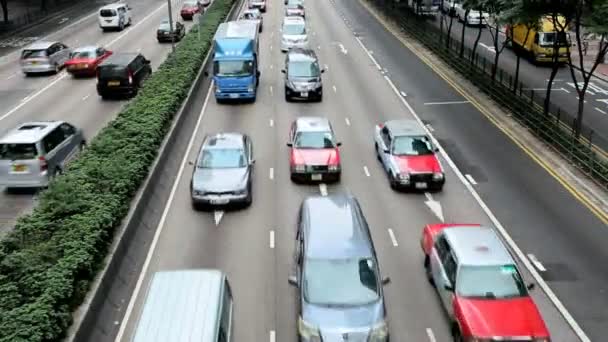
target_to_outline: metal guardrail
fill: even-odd
[[[452,67],[467,78],[499,104],[510,111],[518,122],[527,127],[538,137],[550,145],[560,154],[583,172],[602,186],[608,188],[608,153],[593,144],[594,134],[593,129],[583,126],[581,136],[577,139],[572,128],[574,123],[566,121],[568,114],[555,105],[551,104],[549,114],[544,114],[543,108],[544,100],[538,93],[525,86],[522,82],[514,83],[514,77],[499,66],[494,81],[491,76],[493,62],[477,53],[473,54],[472,48],[465,47],[461,58],[460,53],[461,45],[460,40],[448,36],[426,20],[418,16],[406,7],[388,7],[378,4],[377,0],[371,2],[386,15],[394,18],[407,33],[418,40]]]

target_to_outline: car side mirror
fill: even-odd
[[[280,71],[285,74],[287,72],[285,71],[287,70],[283,69]]]
[[[384,154],[385,153],[389,153],[390,152],[389,149],[383,149]]]
[[[342,142],[338,142],[335,144],[339,147],[342,146]]]
[[[209,76],[209,72],[208,71],[204,71],[204,76],[207,77]]]
[[[535,284],[533,283],[531,283],[526,286],[529,291],[533,290],[535,288]]]
[[[390,277],[384,277],[382,280],[382,285],[386,285],[390,283],[391,281]]]
[[[147,59],[143,62],[148,65],[152,62],[151,61]]]
[[[255,164],[256,160],[255,159],[251,159],[250,161],[250,165],[251,163],[252,165]]]
[[[435,147],[434,150],[435,152],[439,152],[439,148]]]
[[[286,142],[286,146],[291,147],[293,147],[293,143],[288,142],[287,144]]]
[[[289,276],[288,281],[289,284],[293,286],[297,287],[299,286],[298,281],[296,276]]]
[[[194,165],[194,162],[193,161],[189,161],[188,164],[190,165]]]
[[[325,73],[326,69],[323,69],[322,68],[321,73]]]
[[[453,292],[454,290],[453,286],[449,284],[444,284],[444,289],[450,292]]]

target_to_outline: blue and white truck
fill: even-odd
[[[260,78],[259,63],[259,40],[257,23],[247,21],[232,21],[220,24],[216,32],[214,39],[213,72],[214,87],[216,100],[220,102],[231,100],[248,100],[255,101]]]

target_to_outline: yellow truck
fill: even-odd
[[[561,27],[565,26],[565,18],[561,17],[557,17],[557,29],[553,19],[550,15],[540,19],[538,28],[529,28],[524,24],[518,24],[514,25],[512,30],[508,25],[506,28],[506,34],[508,38],[513,35],[511,43],[516,52],[522,51],[529,55],[534,62],[553,62],[555,39],[558,39],[558,44],[557,53],[559,54],[558,61],[565,63],[568,61],[568,56],[570,52],[570,36],[567,28],[562,31]]]

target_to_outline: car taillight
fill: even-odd
[[[48,169],[48,164],[45,158],[46,157],[40,156],[38,159],[40,163],[40,170],[41,172],[49,170]]]

